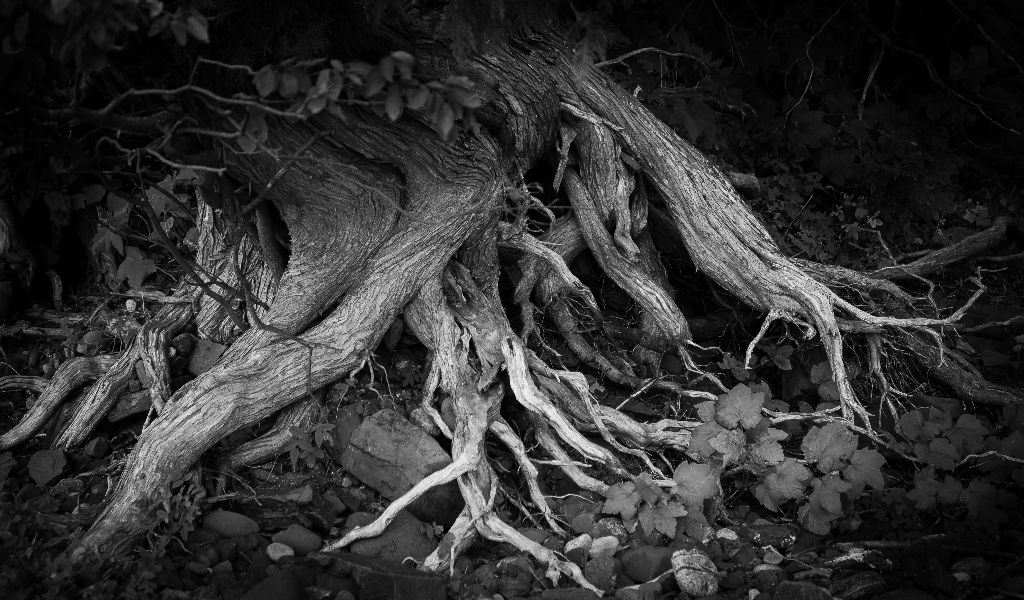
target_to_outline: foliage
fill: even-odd
[[[301,463],[307,468],[312,469],[318,461],[326,458],[326,454],[323,448],[327,446],[333,446],[334,442],[333,432],[334,426],[329,423],[317,423],[307,430],[294,426],[290,428],[291,438],[286,447],[292,467],[296,470]]]

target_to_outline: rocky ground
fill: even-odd
[[[387,503],[451,460],[443,442],[409,420],[424,376],[424,352],[399,331],[386,340],[380,360],[357,377],[330,387],[323,400],[330,413],[309,432],[297,432],[290,453],[272,464],[237,472],[218,466],[217,457],[259,432],[242,432],[219,446],[201,470],[193,471],[170,498],[155,505],[153,532],[125,566],[129,583],[105,595],[114,572],[100,570],[91,578],[60,562],[59,551],[92,514],[145,421],[147,407],[131,389],[96,436],[75,455],[48,450],[45,436],[0,458],[0,541],[8,558],[0,568],[0,582],[18,597],[63,596],[70,581],[82,586],[83,597],[242,598],[247,600],[484,598],[562,600],[596,598],[590,590],[551,583],[542,566],[513,548],[482,542],[456,561],[450,573],[435,576],[414,570],[463,508],[455,484],[434,490],[410,506],[381,537],[359,541],[342,552],[320,553],[321,544],[373,519]],[[567,534],[553,535],[526,502],[510,494],[497,505],[523,534],[577,563],[592,583],[623,600],[671,598],[802,599],[1024,597],[1024,533],[1017,518],[1004,525],[997,548],[963,519],[918,512],[895,491],[878,492],[851,509],[833,535],[824,538],[801,529],[792,514],[768,512],[738,486],[713,513],[711,535],[703,542],[689,536],[682,519],[674,536],[637,527],[630,531],[601,498],[582,493],[556,469],[540,463],[540,482]],[[82,330],[73,313],[38,312],[8,330],[7,362],[19,372],[50,375],[63,360],[118,346],[112,325]],[[184,333],[171,341],[173,385],[178,386],[212,366],[225,348]],[[0,395],[4,429],[13,424],[32,394],[11,390]],[[510,455],[496,464],[500,477],[516,481],[516,463]],[[656,410],[653,405],[633,402],[630,407],[639,414]],[[117,318],[134,320],[127,308]],[[608,403],[622,400],[610,393]]]

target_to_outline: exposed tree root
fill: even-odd
[[[66,362],[57,369],[50,381],[42,385],[37,381],[15,376],[0,378],[0,389],[11,389],[18,387],[25,389],[37,389],[42,386],[42,393],[18,424],[0,437],[0,450],[7,450],[27,440],[41,428],[66,398],[79,387],[102,376],[119,360],[117,356],[106,355],[88,358],[80,357]]]
[[[422,568],[443,571],[477,537],[511,543],[545,564],[552,579],[564,576],[593,590],[576,564],[519,534],[493,510],[501,488],[485,445],[489,433],[511,452],[526,490],[521,495],[556,533],[562,530],[540,486],[538,464],[554,465],[581,488],[599,493],[609,488],[602,476],[628,477],[637,469],[665,478],[650,456],[659,450],[686,451],[697,423],[665,418],[648,424],[596,401],[584,374],[546,364],[558,355],[541,335],[540,314],[583,363],[638,392],[655,387],[693,400],[716,397],[660,375],[661,356],[676,353],[692,374],[711,379],[691,357],[694,329],[681,311],[657,249],[678,253],[744,304],[767,315],[749,345],[748,357],[775,320],[788,320],[821,340],[839,390],[844,422],[875,440],[867,398],[856,398],[847,373],[843,335],[866,335],[869,372],[882,391],[880,406],[895,416],[901,393],[891,382],[882,353],[899,343],[963,398],[998,403],[1018,402],[1016,391],[993,386],[943,346],[939,329],[957,321],[978,295],[946,318],[916,316],[914,298],[890,280],[952,262],[946,255],[868,274],[786,257],[725,175],[628,95],[597,72],[578,73],[566,47],[541,35],[526,51],[512,44],[466,62],[465,70],[481,85],[485,129],[446,144],[414,117],[395,123],[354,108],[344,123],[323,113],[302,123],[275,123],[268,144],[288,160],[266,152],[239,157],[238,172],[252,184],[253,196],[242,202],[226,177],[203,182],[200,194],[216,194],[223,212],[201,210],[197,278],[178,292],[184,303],[166,305],[124,355],[65,364],[21,424],[0,438],[0,447],[7,448],[31,436],[73,388],[98,378],[54,443],[63,449],[79,445],[113,406],[142,359],[155,419],[145,427],[106,505],[75,552],[119,550],[146,529],[149,507],[209,448],[234,431],[276,418],[266,433],[223,458],[232,467],[267,460],[284,449],[292,427],[309,426],[322,411],[319,390],[361,367],[399,313],[432,356],[417,419],[451,437],[453,461],[392,502],[376,521],[326,545],[328,551],[382,532],[401,510],[434,486],[457,481],[467,506]],[[234,344],[213,368],[170,395],[164,345],[193,318],[201,336]],[[553,150],[555,133],[562,135],[554,187],[563,187],[571,209],[543,208],[552,223],[544,232],[529,217],[539,201],[523,199],[522,171]],[[635,322],[606,323],[593,293],[569,267],[585,251],[640,309]],[[509,268],[523,327],[515,333],[499,297],[500,248],[514,255],[518,271]],[[521,436],[501,415],[503,401],[515,402],[528,426]],[[456,426],[449,430],[436,407],[439,393],[451,399]],[[272,230],[278,216],[287,229],[288,255]],[[667,215],[672,228],[653,237],[659,213]],[[541,460],[526,450],[534,441],[548,457]],[[506,199],[514,217],[502,222]],[[992,247],[987,237],[971,249]]]

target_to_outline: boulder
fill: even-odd
[[[350,440],[342,455],[342,466],[360,480],[391,500],[399,497],[428,475],[450,464],[451,458],[434,439],[392,409],[385,409],[375,413],[363,421],[353,432]],[[423,521],[437,523],[449,528],[465,505],[456,483],[452,482],[429,491],[413,503],[408,510]]]
[[[410,557],[421,563],[434,549],[437,545],[436,539],[431,533],[431,528],[404,509],[396,517],[383,533],[377,537],[360,540],[353,543],[350,548],[353,553],[361,555],[401,563],[406,557]]]

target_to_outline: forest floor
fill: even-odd
[[[341,552],[317,553],[322,541],[339,539],[351,527],[368,523],[396,494],[445,462],[448,448],[406,420],[419,401],[426,372],[424,348],[395,326],[377,352],[375,362],[350,379],[331,386],[324,397],[327,417],[308,431],[297,431],[290,452],[271,464],[235,472],[218,466],[216,456],[258,434],[258,430],[241,431],[222,442],[201,467],[190,472],[170,497],[154,502],[153,527],[140,547],[118,563],[68,563],[60,552],[92,517],[149,417],[145,408],[131,404],[144,383],[135,383],[88,443],[74,454],[48,450],[48,438],[61,426],[57,416],[40,436],[0,457],[0,586],[5,597],[326,599],[363,598],[540,598],[547,600],[597,597],[565,580],[558,587],[545,577],[545,568],[512,547],[479,542],[443,577],[413,570],[462,508],[458,490],[442,489],[420,501],[378,538],[361,541]],[[681,520],[678,531],[639,528],[613,500],[582,492],[552,466],[538,463],[540,484],[568,533],[553,536],[527,501],[510,494],[498,501],[497,509],[527,537],[564,554],[610,597],[628,599],[689,598],[674,578],[672,556],[697,547],[714,561],[715,598],[754,599],[824,598],[852,599],[1024,598],[1024,519],[998,505],[925,510],[918,466],[895,459],[884,467],[885,486],[844,507],[829,536],[812,534],[798,524],[795,508],[773,513],[759,504],[741,474],[725,484],[724,503],[713,515],[711,539],[694,541]],[[121,351],[130,341],[114,338],[101,321],[114,317],[142,323],[159,305],[132,295],[100,296],[79,295],[61,310],[31,308],[3,330],[2,347],[6,374],[49,377],[61,363],[74,357]],[[1020,327],[963,340],[989,372],[1006,381],[1021,377],[1020,349],[1013,345]],[[170,341],[173,389],[211,367],[224,348],[186,333]],[[790,373],[775,382],[775,395],[795,404],[813,393],[797,351]],[[0,430],[12,428],[36,394],[0,390]],[[629,400],[622,409],[641,419],[657,416],[662,398],[656,394]],[[977,321],[998,321],[1024,312],[1006,292]],[[954,472],[963,490],[985,487],[990,471],[970,464]],[[592,379],[601,402],[617,407],[630,397],[630,391]],[[496,471],[515,488],[517,469],[514,458],[495,445]],[[1016,425],[1018,438],[1024,416],[976,407],[974,414]],[[935,478],[931,495],[940,498],[948,478]],[[1016,464],[1017,486],[1024,471]]]

